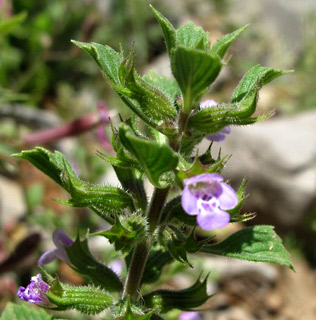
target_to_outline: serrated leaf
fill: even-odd
[[[244,99],[244,97],[255,90],[259,89],[263,86],[267,84],[276,78],[289,73],[291,73],[294,71],[287,71],[270,68],[266,67],[261,67],[260,65],[256,65],[250,69],[243,77],[234,91],[232,97],[232,103],[239,102]]]
[[[49,301],[57,306],[52,310],[65,310],[72,309],[77,310],[85,314],[97,314],[101,312],[113,304],[113,299],[111,295],[100,289],[96,287],[88,286],[72,286],[60,283],[58,279],[55,279],[49,291],[45,294]]]
[[[255,123],[263,120],[272,115],[266,114],[262,116],[256,117],[250,117],[255,112],[257,103],[258,92],[257,90],[248,94],[244,99],[239,102],[234,103],[230,104],[220,104],[220,105],[200,110],[189,117],[188,122],[188,129],[194,134],[208,135],[209,134],[216,133],[228,125],[245,125]]]
[[[156,17],[158,21],[163,32],[164,37],[166,44],[166,45],[168,52],[169,56],[172,48],[173,49],[175,47],[176,39],[176,31],[175,29],[166,17],[165,17],[152,6],[150,4],[150,6]]]
[[[221,62],[219,56],[215,56],[201,50],[193,49],[180,46],[172,50],[171,61],[171,68],[174,76],[182,92],[184,104],[184,111],[187,115],[191,111],[193,100],[199,99],[204,92],[216,78],[221,68]]]
[[[89,249],[88,244],[86,239],[82,241],[78,237],[71,247],[65,247],[66,252],[69,259],[71,263],[71,267],[77,272],[86,277],[94,284],[103,288],[108,291],[112,291],[119,292],[123,290],[123,285],[119,278],[113,270],[101,263],[96,260],[92,255]]]
[[[98,208],[98,210],[103,212],[103,216],[110,215],[111,213],[118,212],[125,210],[134,211],[134,203],[132,197],[128,193],[121,189],[117,187],[93,184],[80,180],[79,178],[68,175],[67,177],[68,181],[69,188],[69,192],[72,198],[69,200],[60,202],[66,205],[77,207],[89,207]]]
[[[159,188],[164,188],[168,186],[165,183],[161,182],[161,177],[163,174],[176,168],[178,161],[178,155],[166,144],[160,144],[154,141],[147,140],[143,138],[137,137],[129,126],[125,124],[121,124],[119,130],[119,134],[120,140],[123,145],[129,152],[133,154],[148,177],[152,184]]]
[[[11,155],[14,157],[21,158],[27,160],[31,163],[41,171],[52,179],[58,184],[68,190],[68,186],[62,178],[66,167],[70,175],[76,176],[75,172],[74,172],[66,158],[63,154],[57,151],[53,153],[41,147],[36,147],[35,149],[22,151],[21,153]]]
[[[278,264],[289,267],[294,271],[294,267],[290,260],[289,254],[283,245],[281,240],[274,230],[274,227],[266,225],[258,225],[260,226],[248,227],[235,233],[220,243],[213,245],[205,246],[199,251],[206,253],[220,255],[229,257],[258,262],[266,262]]]
[[[129,253],[136,244],[136,243],[140,242],[146,237],[147,225],[147,221],[145,217],[135,214],[130,216],[125,216],[121,218],[122,222],[117,215],[116,220],[114,225],[108,230],[91,234],[91,236],[104,236],[109,240],[111,244],[114,244],[116,251],[121,251],[126,254]]]
[[[134,52],[132,49],[129,55],[121,64],[119,70],[119,75],[123,88],[115,87],[116,90],[120,92],[121,95],[136,101],[145,115],[156,120],[169,119],[174,119],[177,114],[176,110],[173,104],[173,100],[156,87],[153,86],[143,78],[138,75],[134,67]]]
[[[212,47],[210,52],[213,54],[218,54],[222,59],[229,47],[232,43],[248,26],[248,24],[243,27],[231,33],[224,35],[222,38],[215,42],[215,43]]]
[[[114,84],[118,85],[120,84],[118,75],[118,71],[120,63],[123,58],[122,54],[117,52],[110,47],[106,45],[102,45],[97,43],[86,43],[73,40],[71,41],[80,48],[88,52],[97,63],[108,79]]]
[[[90,54],[90,55],[96,62],[104,73],[107,78],[110,82],[110,84],[118,94],[124,103],[138,116],[146,123],[152,127],[156,127],[157,123],[152,119],[148,117],[143,113],[139,104],[128,97],[128,90],[122,86],[119,77],[119,68],[123,59],[123,55],[117,52],[108,46],[95,43],[85,43],[73,40],[72,42],[76,45]]]
[[[147,82],[151,84],[152,86],[156,87],[169,97],[171,101],[175,101],[176,97],[180,96],[180,90],[176,81],[167,77],[159,75],[153,71],[151,69],[148,73],[143,76],[143,79]]]
[[[1,320],[53,320],[53,316],[46,313],[44,310],[36,309],[32,307],[27,307],[23,305],[20,305],[9,302],[6,306],[2,313]]]
[[[173,262],[174,261],[172,257],[168,251],[165,251],[161,249],[154,249],[152,250],[151,250],[146,264],[145,267],[142,279],[142,283],[153,283],[159,280],[160,277],[162,272],[163,267]]]
[[[200,49],[205,51],[209,51],[210,47],[209,38],[208,32],[206,32],[200,27],[196,26],[193,22],[190,22],[176,30],[176,43],[177,47],[182,46],[188,48]]]
[[[167,312],[173,309],[177,309],[181,310],[188,311],[200,306],[208,300],[209,296],[206,291],[207,281],[207,276],[204,281],[197,280],[191,287],[181,290],[177,291],[165,290],[160,290],[154,291],[148,294],[143,296],[146,307],[152,308],[156,308],[162,312],[162,313]]]

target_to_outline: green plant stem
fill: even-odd
[[[139,292],[142,278],[143,274],[150,250],[152,242],[151,236],[150,238],[146,239],[135,247],[126,282],[124,290],[124,296],[129,296],[136,300],[139,298]],[[159,223],[161,216],[162,208],[166,200],[170,188],[160,189],[156,188],[154,192],[148,212],[147,216],[149,225],[149,234],[152,234]]]

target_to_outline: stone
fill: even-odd
[[[217,144],[215,149],[221,147],[223,155],[233,154],[224,172],[224,176],[232,181],[233,186],[237,187],[244,177],[249,179],[247,190],[251,195],[246,202],[246,209],[258,213],[256,220],[261,217],[261,222],[274,224],[287,231],[294,230],[303,226],[303,221],[307,216],[308,212],[315,208],[316,200],[316,111],[311,111],[292,116],[276,118],[247,127],[232,127],[232,132],[223,143]]]

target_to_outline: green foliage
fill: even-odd
[[[175,47],[176,39],[176,31],[175,29],[166,17],[165,17],[159,12],[154,8],[151,6],[150,6],[154,13],[160,25],[163,32],[164,37],[169,55],[171,54],[171,50]]]
[[[144,301],[146,306],[150,308],[157,308],[162,313],[168,312],[173,309],[186,310],[192,310],[192,309],[200,306],[210,298],[206,291],[207,276],[204,281],[197,280],[191,287],[181,290],[177,291],[165,290],[160,290],[154,291],[147,295],[143,296]]]
[[[273,226],[260,225],[259,226],[249,227],[235,233],[220,243],[213,245],[205,246],[199,251],[207,253],[219,255],[251,261],[260,262],[266,262],[278,264],[289,267],[294,271],[294,267],[290,260],[289,254],[284,247],[281,240],[275,232]]]
[[[88,286],[70,286],[65,284],[61,284],[57,278],[53,283],[50,289],[46,294],[46,296],[50,302],[56,305],[57,307],[51,309],[61,311],[63,310],[74,309],[86,314],[97,314],[101,312],[113,304],[113,299],[111,295],[100,289],[96,287]]]
[[[14,154],[15,157],[26,159],[70,193],[72,198],[69,200],[58,200],[59,203],[74,207],[86,207],[91,209],[94,211],[100,216],[110,223],[113,223],[113,219],[110,215],[112,213],[121,211],[126,209],[132,211],[134,210],[134,203],[132,197],[122,189],[116,187],[96,185],[80,180],[76,175],[64,155],[57,151],[53,153],[41,147],[38,147],[32,150],[23,151],[18,154]]]
[[[162,180],[161,176],[165,173],[175,169],[177,165],[178,161],[178,156],[168,145],[164,144],[160,144],[154,141],[147,140],[143,138],[137,137],[129,126],[125,124],[121,124],[119,130],[119,137],[121,142],[126,149],[133,154],[138,161],[144,171],[153,185],[159,188],[163,188],[167,187],[168,183]]]
[[[215,79],[219,73],[221,68],[221,63],[219,57],[198,49],[191,48],[191,47],[178,46],[172,50],[171,59],[171,66],[173,74],[182,92],[184,104],[184,112],[188,114],[191,110],[193,102],[200,99],[202,95],[205,91]]]
[[[129,253],[137,243],[143,241],[147,234],[147,222],[144,217],[135,214],[130,216],[121,216],[121,222],[119,217],[116,216],[115,224],[109,230],[92,234],[93,236],[97,236],[97,235],[106,237],[114,246],[116,251],[122,251],[123,255]]]
[[[36,309],[34,308],[30,308],[23,305],[20,305],[9,302],[4,310],[0,319],[3,320],[53,320],[53,316],[48,314],[43,310]]]
[[[264,67],[259,66],[261,65],[256,65],[249,70],[244,76],[234,91],[232,97],[232,102],[234,103],[242,101],[247,96],[255,91],[256,91],[276,78],[286,74],[292,73],[294,71],[287,71],[270,68]]]
[[[101,263],[96,260],[92,255],[89,249],[87,240],[80,241],[78,236],[74,244],[70,247],[65,247],[66,252],[69,259],[71,263],[71,267],[77,272],[83,276],[91,281],[94,285],[99,286],[104,289],[108,291],[119,292],[123,290],[123,285],[119,278],[113,270]]]
[[[115,307],[115,314],[117,314],[114,318],[106,319],[103,320],[148,320],[152,319],[153,311],[151,311],[147,313],[142,312],[142,311],[138,306],[131,303],[129,299],[125,300],[127,301],[123,301],[116,306]]]
[[[210,52],[213,54],[218,54],[222,59],[229,47],[232,43],[248,26],[249,25],[245,25],[245,26],[229,34],[224,35],[220,40],[216,41],[214,45],[212,47]]]

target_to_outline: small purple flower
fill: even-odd
[[[223,228],[230,222],[230,214],[225,211],[234,208],[238,202],[238,198],[235,191],[230,186],[223,182],[223,177],[216,173],[207,173],[196,176],[190,178],[184,179],[184,184],[185,186],[183,191],[181,200],[183,209],[190,215],[197,215],[197,223],[202,229],[209,230]]]
[[[123,271],[124,261],[122,260],[116,260],[112,261],[109,265],[109,266],[117,275],[121,275],[122,271]]]
[[[228,135],[231,131],[230,127],[228,126],[227,126],[223,128],[223,129],[216,133],[210,135],[205,138],[212,141],[214,141],[219,142],[225,140],[227,133]],[[214,100],[206,100],[200,104],[200,109],[203,109],[213,107],[218,105],[218,103]]]
[[[181,312],[178,318],[178,320],[202,320],[202,319],[198,312]]]
[[[39,257],[38,264],[40,266],[46,264],[47,264],[58,258],[65,262],[69,264],[70,262],[67,255],[66,251],[64,247],[68,247],[72,246],[73,242],[68,236],[62,228],[57,228],[54,232],[52,236],[52,239],[56,247],[57,248],[49,250],[45,252],[44,252],[40,258]]]
[[[50,287],[48,284],[43,281],[40,274],[36,274],[38,275],[32,277],[31,280],[30,284],[25,288],[21,286],[19,288],[17,294],[18,297],[23,300],[32,303],[47,303],[49,302],[44,293],[46,293],[49,291]]]

